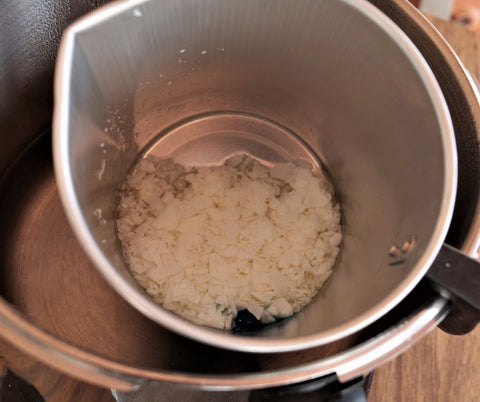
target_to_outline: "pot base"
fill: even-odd
[[[159,135],[148,144],[142,156],[151,155],[160,158],[171,158],[176,162],[187,167],[198,166],[216,166],[221,165],[230,157],[241,154],[246,154],[268,166],[278,163],[294,161],[298,162],[303,161],[313,168],[313,173],[319,174],[321,170],[321,164],[318,158],[305,142],[293,132],[277,123],[261,117],[248,114],[229,112],[218,112],[198,116],[179,123]]]

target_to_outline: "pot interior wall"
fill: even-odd
[[[78,205],[93,238],[103,254],[125,279],[137,287],[139,296],[148,297],[135,283],[124,263],[115,234],[116,197],[128,171],[148,144],[175,124],[201,114],[233,112],[267,119],[294,132],[318,158],[330,175],[343,211],[344,235],[343,249],[334,276],[313,302],[293,319],[258,332],[255,336],[288,338],[313,336],[350,325],[361,317],[371,316],[423,274],[426,268],[419,263],[438,231],[438,219],[444,204],[447,153],[442,139],[446,134],[441,124],[441,111],[432,96],[431,87],[422,69],[395,37],[396,32],[388,33],[348,1],[282,1],[169,0],[125,7],[125,12],[100,24],[85,24],[76,35],[70,77],[70,98],[60,100],[68,103],[69,165]],[[416,238],[416,247],[401,261],[388,255],[391,247]],[[102,209],[101,218],[94,212]]]

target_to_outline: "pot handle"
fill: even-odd
[[[272,388],[255,390],[251,391],[249,395],[248,402],[320,402],[322,401],[327,402],[367,402],[366,393],[363,386],[365,378],[361,377],[345,383],[340,383],[334,373],[320,378],[300,383]]]
[[[432,265],[426,275],[436,290],[441,294],[452,301],[451,310],[445,319],[440,323],[439,327],[446,332],[450,334],[459,335],[465,334],[473,330],[480,320],[480,263],[464,254],[460,251],[446,244],[444,244]]]

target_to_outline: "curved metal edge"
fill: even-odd
[[[467,254],[474,258],[479,259],[480,239],[480,213],[477,212],[480,211],[480,197],[479,197],[476,209],[477,211],[476,218],[473,223],[467,236],[468,243],[463,247],[462,246],[462,251]],[[477,115],[475,120],[478,126],[480,121],[480,82],[461,64],[463,69],[472,89],[473,95],[475,97],[477,104]],[[477,128],[480,132],[480,127]]]
[[[358,350],[352,351],[350,358],[347,362],[339,364],[335,370],[340,381],[348,381],[362,375],[365,375],[374,369],[392,360],[405,351],[414,343],[432,331],[447,315],[449,311],[449,302],[442,297],[438,297],[430,306],[404,324],[400,326],[393,331],[382,334],[382,339],[376,343],[374,342]]]
[[[222,391],[245,390],[264,388],[297,383],[336,373],[340,381],[344,382],[366,374],[379,365],[391,360],[411,346],[411,344],[433,330],[449,312],[449,302],[440,296],[408,317],[400,324],[353,348],[317,362],[306,364],[292,368],[261,373],[217,376],[153,371],[147,369],[137,368],[118,363],[106,358],[95,356],[84,350],[68,344],[37,328],[20,317],[11,306],[0,300],[0,304],[6,313],[0,319],[1,335],[8,339],[23,351],[34,356],[42,362],[87,382],[107,388],[111,388],[123,391],[133,391],[152,380],[195,389]]]
[[[137,389],[146,382],[142,379],[130,376],[122,371],[112,367],[106,359],[96,357],[86,351],[73,346],[39,329],[19,315],[13,307],[0,298],[0,308],[3,312],[0,316],[0,336],[23,352],[32,356],[39,361],[62,372],[66,372],[70,375],[90,383],[106,388],[114,388],[125,391],[132,391]]]

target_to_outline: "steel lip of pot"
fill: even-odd
[[[421,338],[435,328],[448,312],[448,301],[440,296],[408,318],[394,330],[389,330],[353,348],[317,362],[306,364],[291,368],[264,372],[258,374],[230,375],[187,374],[173,371],[169,372],[155,371],[129,366],[98,356],[59,340],[39,329],[22,318],[9,306],[0,300],[4,313],[0,318],[0,327],[4,336],[14,340],[16,346],[51,366],[63,371],[68,367],[68,373],[91,383],[123,391],[131,391],[137,389],[149,381],[158,381],[164,383],[175,384],[196,389],[223,391],[256,389],[290,384],[305,381],[336,372],[339,381],[347,381],[364,374],[392,359],[410,347],[411,343]]]
[[[479,199],[476,208],[477,213],[470,227],[470,229],[466,236],[466,240],[462,248],[463,252],[474,258],[479,258],[480,240],[480,214],[477,212],[480,211],[480,197]],[[474,111],[476,116],[475,121],[480,121],[480,84],[463,65],[457,57],[461,67],[464,70],[465,76],[469,83],[468,87],[472,92],[472,96],[475,100],[478,106]]]

